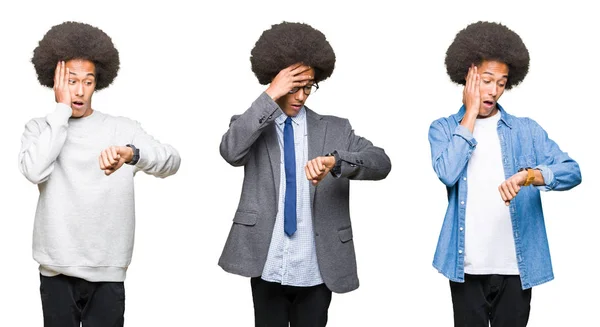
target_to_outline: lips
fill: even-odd
[[[79,108],[83,107],[84,103],[80,101],[73,101],[72,104],[74,107]]]
[[[483,104],[487,107],[489,108],[494,106],[495,102],[490,100],[485,100],[487,101],[483,101]]]
[[[302,105],[303,104],[292,104],[290,105],[294,110],[299,111],[301,109]]]

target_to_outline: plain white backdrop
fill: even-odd
[[[598,209],[598,118],[598,35],[600,24],[590,5],[577,1],[533,4],[523,1],[483,2],[479,1],[399,2],[251,1],[185,2],[172,0],[157,2],[94,1],[24,2],[5,4],[0,12],[0,95],[3,111],[0,121],[1,160],[0,170],[0,326],[42,326],[42,314],[37,266],[31,255],[32,230],[38,190],[21,175],[16,164],[24,125],[31,118],[45,115],[54,109],[53,91],[39,86],[30,58],[37,43],[50,27],[70,19],[98,26],[111,36],[121,55],[121,70],[113,85],[93,96],[93,108],[109,114],[126,116],[139,121],[148,133],[180,150],[183,162],[177,175],[161,180],[139,173],[136,179],[137,228],[134,255],[126,280],[126,326],[253,326],[253,309],[249,279],[224,272],[217,264],[240,196],[243,169],[229,166],[219,155],[218,146],[232,114],[241,114],[266,87],[259,85],[250,68],[249,53],[262,31],[281,21],[305,22],[324,32],[337,54],[336,71],[306,103],[318,113],[349,118],[357,134],[384,148],[392,160],[392,171],[386,180],[375,182],[352,182],[351,209],[361,287],[357,291],[332,297],[328,326],[452,326],[452,309],[448,281],[430,265],[447,203],[445,189],[432,170],[427,135],[431,121],[459,110],[462,89],[452,84],[445,72],[444,56],[457,31],[478,20],[501,22],[521,35],[532,58],[529,75],[519,87],[505,93],[500,102],[512,115],[533,117],[581,167],[584,183],[569,192],[542,194],[556,280],[534,288],[529,327],[597,325],[600,228]]]

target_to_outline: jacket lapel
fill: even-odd
[[[277,202],[279,198],[280,174],[281,155],[276,128],[278,128],[273,124],[270,128],[265,131],[264,139],[267,146],[267,150],[269,157],[273,174],[273,178],[276,197],[275,200]]]
[[[311,160],[319,156],[325,155],[324,150],[326,132],[327,126],[327,122],[322,120],[321,116],[310,109],[306,108],[307,116],[308,149],[308,160]],[[315,208],[313,206],[316,187],[310,183],[310,194],[311,208]]]

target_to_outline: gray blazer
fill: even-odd
[[[241,197],[219,264],[225,271],[249,277],[261,276],[267,257],[277,212],[280,180],[280,152],[274,120],[282,113],[279,106],[264,92],[244,114],[232,117],[229,129],[222,138],[220,152],[223,158],[233,166],[244,166],[244,179]],[[329,174],[316,187],[311,184],[310,189],[317,258],[323,281],[330,290],[337,293],[344,293],[354,290],[359,287],[349,208],[349,183],[350,179],[363,180],[379,180],[385,178],[391,170],[391,161],[382,148],[374,147],[370,141],[355,135],[348,120],[332,116],[322,116],[307,108],[308,155],[310,159],[336,151],[341,167],[341,173],[337,178]]]

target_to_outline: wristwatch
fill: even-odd
[[[332,176],[339,176],[341,173],[341,162],[337,154],[337,151],[333,151],[333,152],[328,153],[324,156],[333,156],[335,159],[335,164],[333,168],[329,171],[334,175]]]
[[[533,182],[535,178],[534,171],[535,170],[530,167],[525,167],[527,168],[521,168],[520,167],[519,172],[526,170],[527,172],[527,177],[523,186],[529,186]]]
[[[136,165],[140,158],[140,152],[138,148],[131,144],[127,144],[126,146],[131,148],[133,151],[133,156],[130,162],[129,162],[126,164],[132,165]]]

